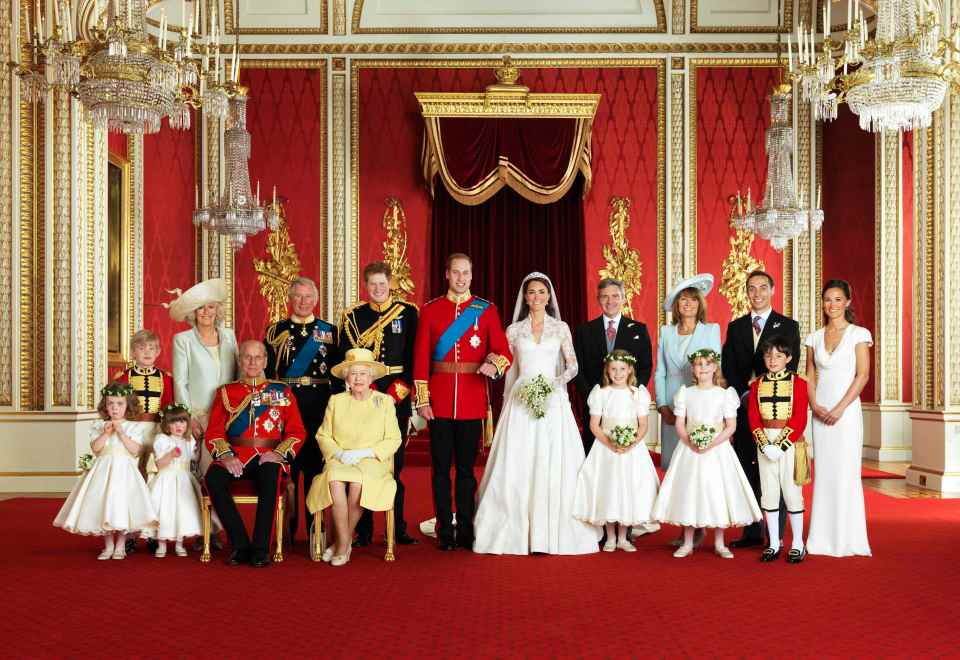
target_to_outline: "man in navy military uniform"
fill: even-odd
[[[365,267],[363,273],[369,301],[359,303],[345,311],[341,320],[339,348],[342,355],[351,348],[365,348],[371,351],[379,361],[387,366],[388,374],[374,382],[375,389],[391,396],[395,403],[397,419],[404,441],[394,456],[394,475],[397,485],[394,506],[396,529],[395,539],[397,543],[408,545],[418,542],[408,534],[404,513],[404,486],[399,477],[404,463],[404,453],[408,423],[412,412],[410,396],[412,387],[413,347],[417,328],[418,312],[415,305],[394,298],[391,293],[392,272],[389,265],[383,262],[373,262]],[[367,545],[372,541],[373,521],[371,512],[365,509],[357,526],[357,545]]]
[[[305,442],[292,465],[291,478],[299,502],[300,478],[302,473],[304,493],[309,489],[314,477],[322,472],[323,462],[315,434],[321,425],[331,391],[329,367],[339,362],[337,351],[337,327],[313,315],[319,296],[315,283],[310,278],[298,277],[289,287],[289,303],[290,317],[272,324],[267,329],[264,342],[267,347],[267,363],[265,371],[267,378],[281,381],[289,385],[297,402],[306,431]],[[290,540],[294,540],[298,522],[297,509],[294,505],[290,528]],[[312,516],[305,510],[305,519],[307,527]]]

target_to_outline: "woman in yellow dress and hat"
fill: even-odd
[[[329,400],[323,422],[317,433],[317,438],[325,463],[323,472],[313,480],[306,503],[311,514],[331,506],[336,540],[323,553],[322,560],[341,567],[349,561],[353,535],[362,510],[385,511],[392,509],[396,487],[393,472],[393,457],[402,442],[393,400],[389,395],[370,389],[371,383],[386,374],[387,369],[368,349],[347,350],[344,361],[330,369],[333,375],[346,381],[347,391],[332,396]]]

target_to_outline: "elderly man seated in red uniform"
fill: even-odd
[[[266,348],[261,341],[247,340],[238,348],[242,380],[224,385],[217,390],[210,413],[209,423],[204,440],[215,462],[210,466],[205,478],[211,500],[232,542],[231,566],[250,562],[256,568],[269,565],[269,540],[274,518],[281,471],[286,473],[304,439],[304,427],[296,401],[288,385],[281,382],[265,380],[264,374],[267,358]],[[249,479],[255,481],[258,500],[252,543],[230,493],[230,484],[236,479]]]

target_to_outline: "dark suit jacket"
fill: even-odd
[[[734,388],[740,396],[749,391],[749,383],[755,375],[759,376],[767,372],[760,348],[765,340],[777,335],[787,338],[790,343],[793,354],[787,368],[795,372],[799,366],[800,350],[800,342],[799,325],[796,321],[773,310],[766,321],[755,350],[753,343],[752,312],[730,322],[727,329],[726,338],[722,351],[722,373],[729,386]]]
[[[579,366],[576,383],[581,398],[585,402],[592,388],[601,382],[604,365],[603,360],[607,353],[606,332],[603,315],[577,327],[574,337],[574,346]],[[636,372],[638,383],[646,387],[650,379],[652,368],[652,358],[651,341],[645,324],[623,316],[620,322],[614,344],[614,349],[623,349],[629,351],[637,359]]]

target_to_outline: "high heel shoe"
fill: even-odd
[[[352,549],[352,546],[348,546],[346,553],[339,555],[334,555],[330,561],[330,565],[338,567],[346,564],[350,561],[350,557]]]
[[[673,554],[673,558],[684,558],[691,555],[693,553],[694,549],[692,545],[681,545]]]

